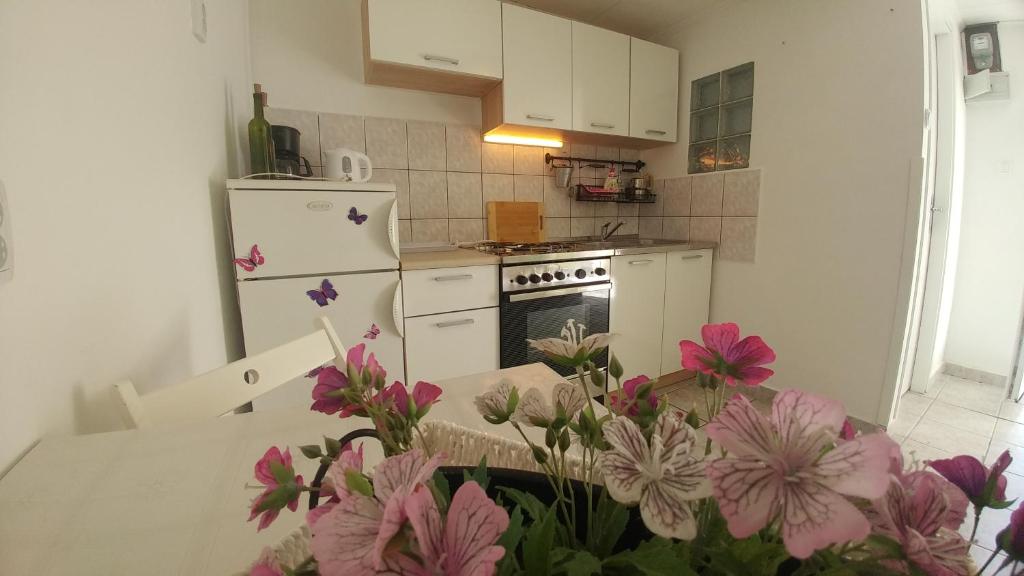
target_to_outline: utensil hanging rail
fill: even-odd
[[[625,168],[628,166],[634,167],[634,172],[640,172],[646,164],[642,160],[630,161],[592,159],[568,156],[554,156],[549,153],[545,153],[545,163],[550,164],[556,160],[589,164],[619,165]]]

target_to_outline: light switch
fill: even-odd
[[[0,284],[10,281],[13,276],[14,259],[11,217],[9,206],[3,182],[0,180]]]
[[[207,38],[207,16],[205,0],[190,0],[191,4],[191,11],[192,33],[199,42],[205,43]]]

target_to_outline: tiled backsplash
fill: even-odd
[[[395,183],[398,193],[401,242],[468,242],[486,239],[486,202],[494,200],[544,202],[548,239],[595,235],[605,223],[626,222],[616,234],[721,242],[719,258],[752,262],[755,254],[760,177],[760,170],[744,170],[655,181],[656,204],[628,204],[579,202],[571,198],[569,190],[556,188],[551,169],[544,161],[545,153],[609,160],[638,160],[639,151],[568,143],[558,149],[483,143],[477,126],[276,109],[267,110],[269,122],[293,126],[302,132],[301,150],[319,176],[322,172],[324,150],[343,147],[365,152],[373,163],[373,181]],[[605,171],[601,168],[582,167],[574,172],[573,183],[603,184]]]

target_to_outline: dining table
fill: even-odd
[[[277,544],[304,524],[305,494],[296,513],[285,509],[273,524],[261,532],[248,518],[250,501],[261,492],[253,474],[254,465],[270,446],[290,447],[296,470],[309,483],[319,464],[302,456],[298,446],[322,443],[324,436],[338,438],[371,424],[363,417],[342,418],[301,409],[230,414],[216,419],[185,421],[172,425],[74,436],[44,437],[0,481],[0,576],[230,575],[245,571],[265,547]],[[444,391],[424,420],[445,420],[476,430],[522,442],[510,424],[495,426],[485,422],[474,407],[474,398],[505,378],[524,392],[535,387],[548,394],[564,378],[543,364],[538,363],[434,382]],[[365,439],[367,470],[382,458],[382,451],[374,439]],[[540,429],[530,431],[539,443],[544,438]]]

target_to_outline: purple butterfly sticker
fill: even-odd
[[[328,300],[332,301],[337,299],[338,293],[334,288],[329,279],[324,279],[319,289],[309,290],[306,292],[307,296],[321,307],[324,307],[328,305]]]
[[[348,215],[348,219],[352,221],[357,225],[361,225],[368,219],[368,215],[364,214],[359,214],[356,207],[351,207]]]
[[[368,331],[364,335],[364,339],[375,340],[380,334],[380,329],[374,322]]]

